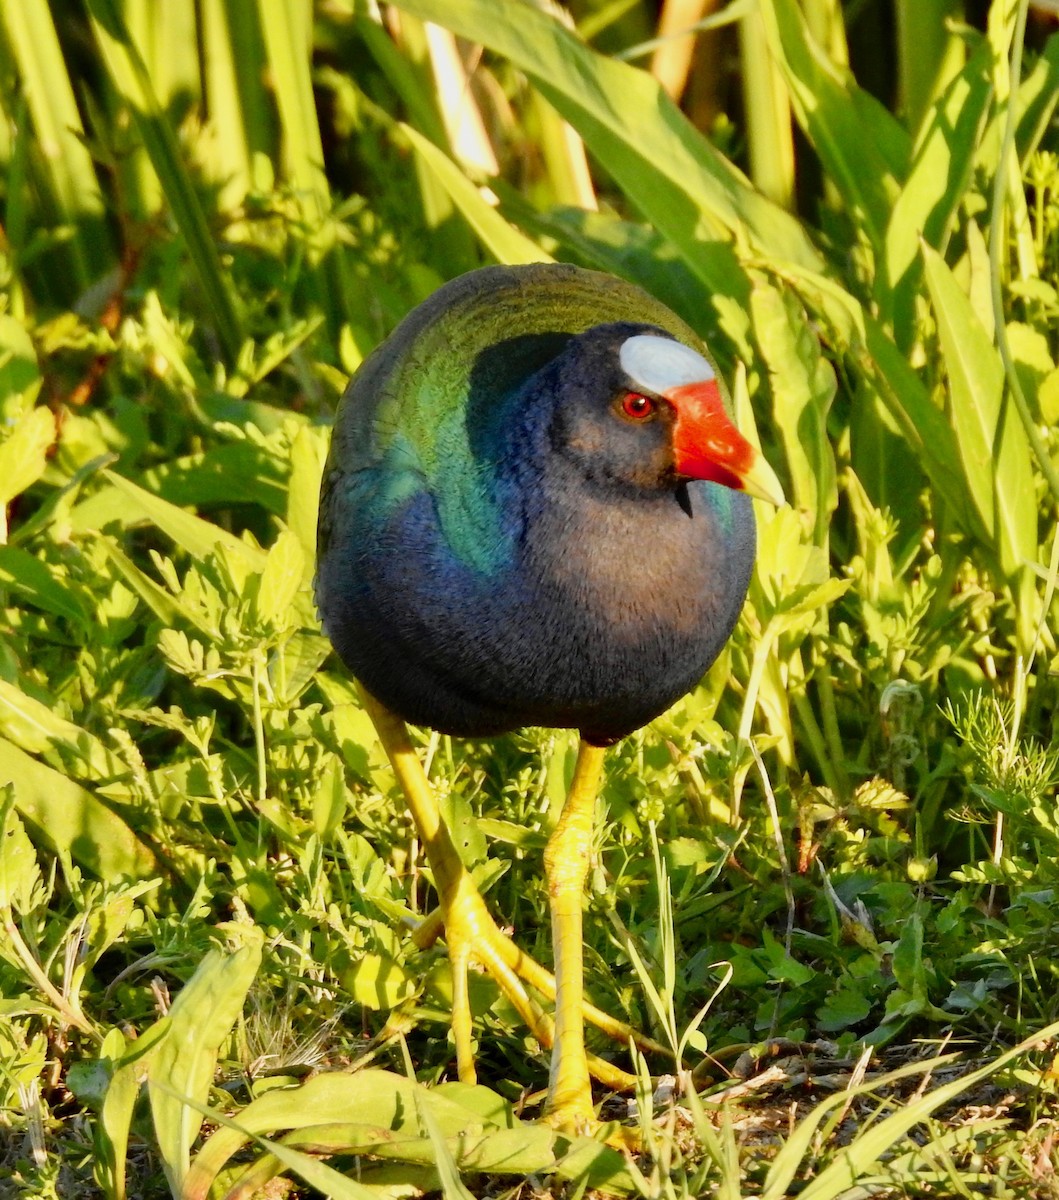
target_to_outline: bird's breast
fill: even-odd
[[[379,698],[408,720],[457,734],[486,735],[530,724],[579,728],[601,741],[619,738],[665,710],[701,677],[730,633],[742,605],[753,557],[753,528],[747,499],[708,484],[689,488],[690,516],[674,496],[622,505],[585,495],[556,498],[523,514],[515,549],[502,568],[489,572],[468,563],[449,545],[433,497],[422,491],[398,504],[381,524],[355,518],[345,540],[353,555],[328,565],[343,578],[322,579],[333,598],[328,628],[347,665]]]

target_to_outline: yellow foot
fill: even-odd
[[[503,963],[520,980],[549,1001],[555,1001],[556,987],[554,975],[521,949],[495,922],[479,897],[479,905],[472,904],[467,923],[460,922],[461,928],[471,927],[481,942],[472,943],[470,961],[486,970],[516,1007],[518,1003],[498,972],[493,970],[489,963]],[[584,1019],[627,1048],[631,1040],[641,1051],[672,1058],[671,1050],[628,1024],[615,1018],[584,999],[580,1008]],[[440,936],[446,940],[451,960],[454,940],[447,930],[443,912],[439,907],[426,916],[413,930],[412,939],[420,949],[428,949]],[[621,1092],[635,1090],[636,1077],[589,1053],[588,1060],[590,1074],[610,1089]],[[530,1026],[532,1034],[548,1048],[552,1046],[552,1022],[540,1009],[541,1026]],[[485,956],[474,953],[476,945],[486,945],[488,952]]]
[[[581,1136],[590,1137],[614,1148],[632,1153],[642,1149],[643,1139],[639,1129],[621,1125],[614,1121],[604,1122],[593,1114],[587,1116],[579,1111],[560,1111],[553,1107],[544,1113],[542,1121],[558,1132],[570,1137]]]
[[[594,1136],[603,1129],[603,1124],[596,1118],[590,1100],[587,1113],[578,1104],[571,1107],[549,1107],[543,1115],[543,1121],[557,1131],[570,1136]]]
[[[549,1050],[554,1044],[554,1021],[527,990],[526,983],[549,999],[555,999],[555,978],[502,932],[488,911],[469,874],[464,874],[448,900],[444,934],[453,980],[452,1023],[459,1078],[467,1083],[476,1081],[472,1050],[472,1023],[469,999],[468,974],[471,965],[480,967],[492,977],[534,1037]],[[550,1122],[558,1128],[593,1119],[591,1093],[580,1087],[576,1095],[555,1096],[548,1113],[560,1112],[560,1120]],[[636,1087],[636,1077],[591,1053],[587,1056],[588,1072],[611,1091],[629,1091]],[[584,1013],[626,1044],[630,1036],[648,1043],[648,1049],[656,1045],[636,1034],[632,1028],[587,1005]]]

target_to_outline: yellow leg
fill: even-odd
[[[463,1082],[476,1082],[472,1048],[472,1028],[467,975],[473,953],[489,968],[497,954],[491,935],[500,936],[469,873],[465,869],[442,818],[430,786],[403,722],[361,687],[360,694],[392,764],[432,869],[443,912],[453,978],[452,1028],[456,1047],[458,1076]],[[525,1020],[531,1001],[516,979],[518,995],[511,996]]]
[[[584,1041],[583,1006],[583,897],[590,859],[595,804],[602,774],[604,749],[581,742],[570,790],[559,821],[547,845],[544,858],[551,910],[556,991],[555,1008],[555,1038],[552,1055],[547,1111],[548,1118],[558,1126],[576,1131],[588,1129],[593,1119],[591,1084]]]
[[[471,962],[479,964],[492,976],[535,1037],[545,1046],[555,1046],[553,1023],[526,990],[523,981],[549,999],[555,997],[558,1013],[561,1009],[557,979],[517,947],[496,925],[462,862],[441,816],[431,786],[408,735],[404,722],[360,687],[361,698],[391,762],[432,869],[440,901],[440,918],[426,918],[416,936],[417,944],[428,946],[443,925],[453,973],[453,1005],[452,1024],[460,1080],[475,1082],[472,1046],[472,1026],[466,976]],[[583,1056],[583,1037],[576,1011],[626,1046],[631,1038],[645,1050],[666,1054],[664,1047],[581,1000],[580,932],[572,944],[579,955],[576,967],[567,967],[567,980],[576,974],[576,983],[567,986],[562,1044],[581,1043]],[[550,854],[560,829],[574,819],[566,813],[588,808],[589,834],[603,751],[582,745],[569,800],[547,850]],[[595,1056],[587,1055],[588,1072],[613,1091],[630,1091],[636,1086],[636,1077]],[[567,898],[576,890],[578,921],[584,878],[559,884]],[[597,760],[592,780],[586,776],[585,752]],[[584,1087],[578,1084],[578,1112],[585,1108]],[[559,946],[571,941],[562,934],[556,942],[556,963],[559,968]],[[549,1111],[556,1114],[555,1087],[550,1088]],[[571,804],[575,795],[584,796],[591,790],[591,798]],[[570,1001],[571,987],[576,987],[577,998]],[[556,908],[552,902],[554,932]]]

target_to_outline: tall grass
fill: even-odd
[[[844,1195],[854,1186],[949,1194],[991,1186],[1044,1187],[1054,1175],[1055,1069],[1038,1039],[1054,1038],[1057,859],[1055,693],[1056,500],[1059,38],[1027,20],[1026,0],[996,0],[980,23],[956,0],[887,6],[777,0],[656,9],[640,0],[557,11],[520,0],[402,0],[399,4],[0,0],[0,470],[2,635],[0,641],[0,1121],[18,1145],[0,1154],[0,1174],[39,1195],[90,1195],[85,1160],[105,1194],[246,1195],[283,1171],[336,1196],[492,1187],[500,1175],[646,1195]],[[400,933],[431,901],[390,772],[349,682],[331,661],[310,601],[316,502],[329,416],[350,372],[407,310],[445,278],[484,262],[551,258],[607,269],[645,285],[701,332],[729,377],[739,418],[783,477],[791,507],[759,515],[759,560],[743,620],[720,662],[690,697],[614,753],[586,927],[589,990],[601,1007],[675,1045],[707,1097],[653,1123],[649,1084],[640,1086],[639,1124],[651,1161],[523,1121],[523,1099],[544,1077],[542,1054],[484,980],[473,996],[486,1089],[447,1084],[445,957]],[[486,747],[426,739],[428,767],[491,904],[531,952],[546,955],[539,856],[563,793],[572,750],[565,735],[533,730]],[[771,1150],[745,1146],[703,1106],[733,1086],[724,1064],[809,1045],[838,1088]],[[998,1077],[1019,1097],[1011,1128],[986,1117],[968,1134],[937,1115],[964,1090]],[[902,1063],[918,1041],[953,1033],[991,1061]],[[904,1080],[935,1071],[940,1082],[902,1106]],[[862,1082],[853,1066],[866,1047],[889,1071]],[[849,1112],[862,1121],[842,1154],[833,1142]],[[303,1078],[322,1060],[359,1068]],[[772,783],[770,817],[754,755]]]

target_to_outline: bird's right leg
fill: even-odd
[[[466,975],[472,961],[482,966],[494,979],[538,1041],[549,1049],[554,1043],[553,1021],[526,990],[525,983],[548,998],[555,998],[555,977],[528,955],[498,928],[458,853],[439,810],[433,791],[403,721],[361,687],[360,695],[395,772],[432,869],[453,976],[453,1005],[452,1024],[459,1078],[470,1083],[475,1080],[472,1046],[472,1025]],[[583,1004],[584,1017],[627,1046],[630,1037],[643,1048],[665,1053],[665,1048],[590,1005]],[[604,1085],[618,1092],[634,1089],[636,1077],[593,1055],[589,1055],[589,1072]]]

